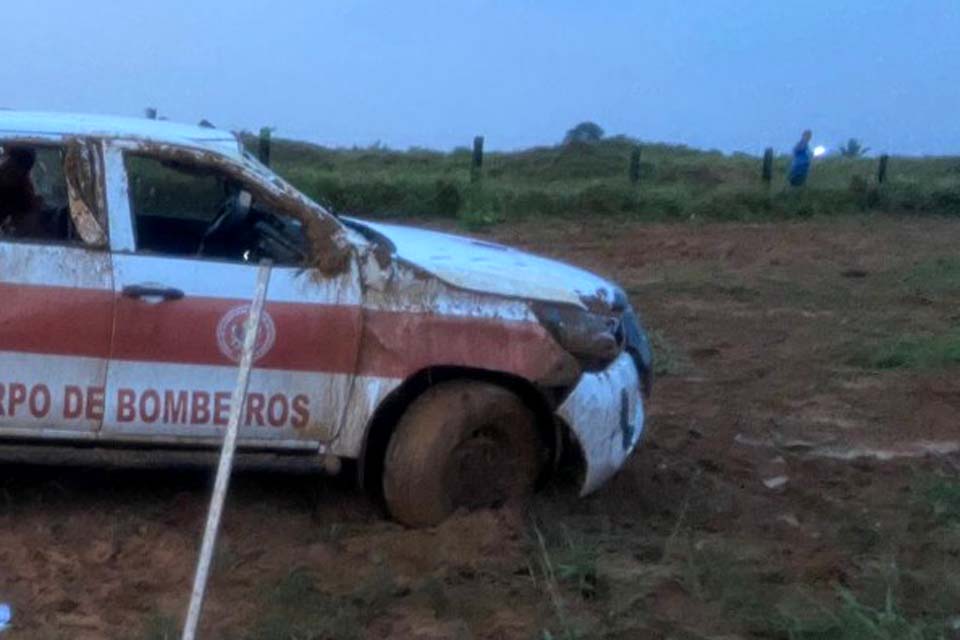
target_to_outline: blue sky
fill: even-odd
[[[814,129],[815,141],[829,146],[854,135],[878,151],[915,154],[960,154],[960,0],[676,0],[672,1],[572,0],[251,1],[247,0],[32,0],[3,7],[3,63],[0,67],[0,107],[138,115],[150,104],[172,119],[194,122],[206,117],[224,128],[278,127],[278,134],[333,145],[366,145],[378,141],[393,147],[423,146],[447,149],[469,144],[474,134],[485,134],[490,148],[508,149],[557,142],[574,123],[590,118],[610,132],[727,151],[760,152],[766,145],[789,148],[804,127]]]

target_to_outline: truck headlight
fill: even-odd
[[[540,322],[551,334],[558,344],[577,359],[583,369],[587,371],[598,371],[603,369],[619,355],[623,348],[624,338],[619,315],[607,315],[595,313],[570,305],[537,303],[532,308]]]

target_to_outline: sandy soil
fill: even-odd
[[[248,465],[238,473],[230,498],[203,626],[204,638],[718,638],[785,637],[789,623],[836,607],[838,588],[848,589],[866,604],[890,589],[906,616],[948,616],[960,562],[960,540],[923,501],[923,486],[939,477],[956,477],[960,436],[960,379],[956,366],[878,370],[855,365],[857,358],[891,336],[945,332],[960,323],[960,283],[926,283],[913,276],[932,260],[953,255],[960,244],[960,225],[941,220],[868,218],[756,225],[520,224],[498,227],[488,237],[577,263],[610,276],[626,287],[660,344],[660,376],[655,385],[646,442],[622,472],[599,493],[581,501],[558,487],[545,490],[525,512],[484,512],[457,516],[436,529],[413,531],[384,520],[378,509],[350,487],[323,480],[309,468],[279,471],[272,465]],[[120,465],[87,458],[43,465],[9,450],[0,469],[0,600],[14,607],[14,627],[3,638],[173,638],[186,603],[213,473],[207,466],[136,456]]]

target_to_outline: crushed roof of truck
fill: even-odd
[[[232,132],[218,129],[150,119],[63,113],[31,112],[8,110],[0,110],[0,136],[24,137],[75,136],[144,140],[152,142],[205,149],[236,157],[242,154],[241,144]]]

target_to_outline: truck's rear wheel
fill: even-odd
[[[410,406],[401,418],[390,440],[384,464],[383,487],[387,506],[394,518],[409,526],[428,526],[437,524],[459,508],[473,509],[498,506],[524,497],[531,493],[541,465],[542,451],[533,413],[515,394],[494,384],[476,381],[452,381],[439,384],[427,391]]]

